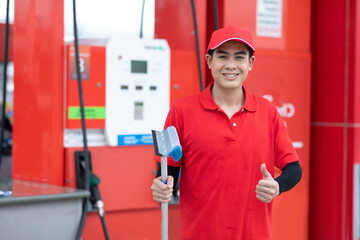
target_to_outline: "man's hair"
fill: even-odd
[[[254,52],[253,49],[247,46],[246,46],[248,50],[249,54],[249,59],[253,56]],[[208,55],[209,54],[212,58],[215,50],[215,49],[209,49]]]

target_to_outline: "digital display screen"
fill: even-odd
[[[147,73],[147,61],[143,61],[133,60],[131,62],[131,73]]]

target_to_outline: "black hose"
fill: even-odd
[[[109,238],[108,236],[109,236],[106,226],[106,224],[104,216],[99,217],[101,218],[101,221],[103,226],[103,230],[106,237],[106,240],[110,239]]]
[[[4,56],[4,62],[3,81],[3,92],[2,111],[1,121],[0,138],[0,145],[1,143],[0,150],[0,168],[1,170],[2,161],[2,157],[3,151],[2,153],[4,136],[5,120],[5,115],[6,99],[7,73],[8,55],[9,35],[9,4],[10,6],[9,0],[7,0],[6,17],[5,43]]]
[[[90,191],[90,168],[91,164],[89,156],[90,156],[88,149],[87,142],[86,125],[84,109],[83,91],[82,86],[82,82],[80,68],[80,61],[78,41],[78,35],[76,15],[76,0],[73,0],[73,20],[74,36],[75,54],[75,58],[77,78],[79,94],[80,105],[81,119],[82,130],[83,140],[83,149],[85,166],[84,167],[84,173],[85,177],[84,181],[85,189],[86,190]],[[80,222],[78,230],[76,236],[76,240],[80,240],[85,223],[86,216],[90,205],[90,198],[85,198],[83,204],[83,213]],[[103,224],[104,233],[107,240],[110,239],[108,233],[105,222],[104,216],[100,216],[102,220]]]
[[[140,38],[143,38],[143,20],[144,12],[145,0],[143,0],[142,9],[141,17],[140,30]]]
[[[85,181],[85,188],[86,190],[90,190],[90,176],[89,159],[87,142],[86,127],[85,117],[84,110],[84,104],[83,95],[82,82],[80,68],[80,59],[79,54],[77,25],[76,20],[76,0],[73,0],[74,8],[73,6],[74,16],[74,35],[75,41],[74,39],[75,49],[75,54],[77,78],[79,94],[80,108],[81,116],[81,120],[83,139],[83,143],[85,163],[85,172],[86,170],[85,176],[88,181]]]
[[[200,91],[203,91],[204,88],[203,83],[201,60],[200,54],[199,37],[197,24],[196,13],[195,5],[194,0],[191,0],[192,10],[194,27],[195,35],[196,46],[197,54],[198,69],[199,75]]]
[[[213,7],[214,23],[214,30],[220,29],[219,28],[219,20],[218,13],[217,0],[212,0]]]
[[[78,35],[76,15],[76,0],[73,0],[73,25],[74,37],[76,68],[78,85],[80,105],[81,119],[82,128],[83,142],[83,147],[85,163],[85,181],[84,179],[85,190],[90,191],[90,179],[89,158],[87,142],[86,127],[84,109],[83,93],[82,86],[82,82],[80,68],[79,52],[78,45]],[[76,240],[80,240],[84,225],[90,201],[89,198],[85,198],[83,205],[83,212],[78,230],[76,237]]]
[[[92,203],[97,207],[98,211],[101,221],[105,237],[106,237],[106,240],[109,240],[109,236],[104,216],[105,214],[103,207],[103,201],[102,203],[100,192],[97,184],[92,186],[91,187]]]

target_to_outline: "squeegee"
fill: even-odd
[[[167,157],[172,157],[176,162],[180,159],[182,155],[182,150],[176,130],[175,126],[170,126],[161,132],[152,129],[152,135],[154,144],[155,154],[161,157],[161,181],[166,184],[167,178]],[[161,203],[162,219],[162,240],[168,240],[168,203]]]

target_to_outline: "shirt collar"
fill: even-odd
[[[219,107],[215,102],[212,96],[211,92],[212,86],[213,88],[214,83],[211,83],[205,90],[200,93],[200,100],[201,104],[204,109],[213,110],[217,110]],[[255,112],[257,108],[256,99],[255,95],[254,95],[246,90],[244,86],[243,85],[243,90],[245,94],[245,101],[243,107],[246,110],[251,112]]]

